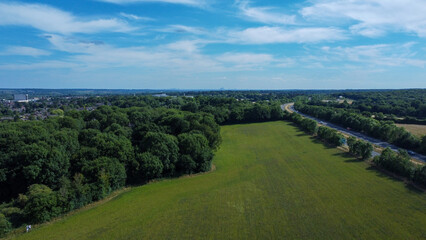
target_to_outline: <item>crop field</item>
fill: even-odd
[[[411,133],[419,137],[426,135],[426,125],[408,124],[395,124],[399,127],[403,127],[404,128]]]
[[[426,239],[426,193],[410,188],[403,183],[374,170],[365,163],[348,156],[336,149],[327,147],[286,122],[270,122],[266,123],[226,126],[222,127],[223,142],[214,159],[215,171],[200,175],[161,181],[133,188],[110,201],[72,215],[50,224],[46,224],[36,228],[32,232],[17,236],[18,239]]]

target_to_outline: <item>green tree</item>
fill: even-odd
[[[27,194],[28,200],[25,206],[24,211],[29,222],[34,223],[40,223],[48,221],[53,217],[58,215],[60,211],[57,206],[57,199],[55,193],[48,187],[44,185],[40,184],[34,184],[29,187]]]
[[[0,237],[4,237],[11,229],[11,224],[7,219],[1,212],[0,215]]]
[[[209,148],[207,139],[201,134],[193,133],[185,133],[178,136],[179,146],[180,151],[181,155],[186,155],[191,156],[191,158],[196,164],[196,171],[206,171],[210,170],[211,162],[213,154],[210,148]],[[191,164],[187,168],[181,169],[185,172],[191,171]],[[192,163],[186,158],[180,158],[186,162],[188,163]],[[185,164],[181,163],[178,165],[182,166]]]
[[[149,152],[154,155],[158,157],[161,161],[163,165],[163,174],[166,176],[170,176],[174,174],[175,169],[175,165],[178,159],[179,153],[178,141],[174,136],[163,133],[152,132],[148,132],[144,137],[140,145],[141,151],[145,152]]]
[[[158,157],[154,155],[149,152],[144,152],[146,153],[138,154],[136,155],[137,167],[135,168],[136,172],[136,178],[140,179],[139,180],[138,182],[140,182],[140,180],[147,181],[152,179],[161,177],[162,175],[163,169],[163,165],[161,161]]]
[[[101,157],[89,162],[82,168],[82,172],[85,177],[91,183],[95,183],[104,188],[102,191],[108,193],[112,190],[115,190],[124,186],[126,178],[126,174],[124,166],[115,158]]]

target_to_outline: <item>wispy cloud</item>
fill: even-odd
[[[322,49],[324,53],[330,56],[330,60],[334,62],[350,62],[366,64],[378,66],[387,66],[391,67],[406,66],[412,66],[424,68],[426,65],[426,60],[416,56],[416,52],[412,52],[411,48],[415,43],[410,42],[403,44],[384,44],[366,45],[347,47],[323,47]]]
[[[195,40],[181,40],[183,41],[179,41],[168,44],[165,47],[168,49],[177,51],[181,51],[189,53],[199,52],[200,47],[205,45],[206,43],[205,41]]]
[[[70,53],[89,53],[98,51],[103,49],[103,45],[105,45],[100,42],[94,41],[86,41],[78,40],[74,38],[70,37],[65,37],[60,35],[52,34],[46,34],[42,36],[44,37],[51,43],[53,48],[56,50],[65,52]]]
[[[246,19],[257,22],[265,23],[270,24],[294,24],[296,16],[292,15],[288,15],[280,13],[275,8],[271,7],[252,7],[249,5],[249,1],[243,0],[245,1],[238,1],[237,4],[240,11],[241,16]]]
[[[154,21],[155,19],[148,17],[139,16],[134,14],[130,14],[121,12],[120,14],[121,16],[131,20],[149,21]]]
[[[160,70],[162,72],[177,72],[187,74],[213,72],[230,72],[243,70],[248,71],[269,67],[281,67],[288,63],[288,59],[275,58],[272,54],[242,52],[228,52],[221,54],[210,55],[202,53],[201,48],[207,43],[203,40],[184,40],[149,48],[140,46],[130,47],[116,47],[106,44],[97,44],[90,41],[84,41],[71,37],[66,37],[52,34],[45,37],[52,44],[52,48],[69,54],[61,60],[51,61],[43,61],[36,63],[8,64],[0,65],[0,69],[7,70],[29,70],[40,69],[69,68],[75,71],[87,71],[106,68],[135,67],[139,69],[147,68]],[[272,62],[273,66],[269,66]]]
[[[200,35],[201,34],[205,34],[208,32],[204,29],[199,27],[186,26],[186,25],[173,24],[175,25],[170,25],[164,28],[157,30],[161,32],[180,33],[187,33]]]
[[[205,7],[208,5],[207,1],[203,0],[96,0],[99,1],[111,3],[118,4],[143,3],[150,3],[148,2],[155,3],[153,2],[162,3],[179,4],[197,7]]]
[[[59,33],[63,34],[78,33],[114,32],[127,32],[133,29],[125,22],[114,18],[106,19],[82,20],[70,13],[45,5],[37,4],[15,3],[0,3],[0,25],[12,25],[29,26],[47,32]]]
[[[231,41],[239,42],[249,44],[260,44],[283,43],[313,43],[325,41],[331,41],[342,40],[346,38],[343,31],[335,28],[304,28],[288,29],[280,27],[268,27],[264,26],[264,27],[253,28],[249,28],[241,31],[230,32]]]
[[[48,51],[47,51],[40,49],[30,47],[20,46],[10,46],[4,49],[5,50],[0,51],[0,55],[13,55],[28,56],[37,57],[42,56],[46,56],[52,54]]]
[[[355,33],[370,37],[376,37],[384,35],[388,31],[398,32],[402,31],[414,33],[421,37],[426,37],[426,1],[422,0],[407,0],[401,1],[379,0],[316,0],[312,6],[303,8],[300,12],[304,17],[320,20],[330,21],[330,19],[347,19],[359,22],[350,28]]]

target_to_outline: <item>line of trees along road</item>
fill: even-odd
[[[316,136],[332,145],[339,146],[343,145],[346,141],[349,149],[349,153],[358,158],[365,160],[370,159],[372,155],[373,147],[371,143],[356,139],[355,137],[350,137],[346,140],[345,137],[336,130],[322,126],[318,127],[317,121],[307,118],[303,118],[300,114],[294,113],[286,113],[284,118],[293,122],[303,130],[309,134]],[[372,162],[380,168],[385,169],[400,176],[408,179],[415,183],[426,187],[426,165],[418,165],[412,162],[411,163],[411,158],[405,150],[400,150],[398,154],[387,147],[381,154],[380,156],[375,156]]]
[[[406,178],[422,186],[426,187],[426,165],[418,165],[412,162],[411,163],[411,158],[407,152],[403,150],[401,150],[397,153],[388,148],[386,148],[381,154],[380,156],[375,156],[372,161],[379,167],[385,169],[398,175]]]
[[[309,105],[300,103],[296,103],[295,108],[301,112],[317,118],[350,128],[356,131],[362,132],[372,137],[394,144],[399,147],[416,151],[426,153],[426,137],[421,139],[413,135],[404,129],[405,128],[397,127],[393,122],[387,121],[379,121],[372,118],[363,116],[359,114],[348,112],[343,109],[337,109],[326,107]]]
[[[373,146],[371,143],[360,140],[358,140],[354,137],[349,137],[347,140],[348,148],[349,146],[349,151],[351,154],[364,160],[368,159],[372,156]]]
[[[346,140],[343,135],[336,130],[334,129],[322,126],[318,127],[318,126],[317,122],[311,119],[305,118],[303,118],[300,114],[294,113],[288,114],[288,113],[285,115],[285,119],[287,119],[293,122],[297,125],[303,130],[312,135],[314,135],[323,140],[335,146],[340,146],[344,144]]]

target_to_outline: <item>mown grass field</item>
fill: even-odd
[[[399,127],[402,127],[406,129],[406,130],[419,137],[426,135],[426,125],[408,124],[395,124]]]
[[[327,147],[304,134],[289,123],[281,122],[266,123],[228,126],[222,127],[223,143],[214,160],[216,171],[201,175],[158,182],[135,188],[108,202],[86,211],[82,211],[51,224],[34,229],[31,233],[19,235],[18,239],[426,239],[426,194],[409,188],[402,183],[372,169],[366,163],[355,160],[336,149]]]

